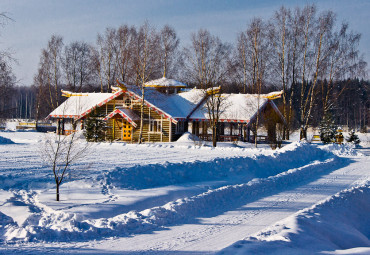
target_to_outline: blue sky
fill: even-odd
[[[185,1],[175,0],[120,0],[23,0],[0,0],[0,12],[6,12],[15,22],[10,22],[1,30],[0,48],[11,48],[19,64],[14,66],[14,70],[21,85],[30,85],[37,70],[41,49],[46,46],[48,40],[53,33],[63,36],[65,44],[77,40],[81,40],[91,43],[95,42],[97,33],[102,33],[106,27],[117,27],[122,24],[135,25],[139,26],[146,20],[158,28],[168,24],[174,27],[183,45],[187,43],[191,33],[196,31],[200,28],[205,28],[225,41],[234,42],[238,32],[242,31],[253,17],[257,16],[267,19],[282,5],[289,7],[302,6],[306,4],[315,3],[320,10],[332,10],[337,13],[338,25],[343,20],[349,22],[350,28],[362,34],[360,49],[365,55],[366,60],[370,63],[370,20],[369,16],[370,10],[370,0],[320,0],[308,1],[288,0],[284,1],[262,0],[223,0],[189,0]]]

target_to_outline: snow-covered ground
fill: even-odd
[[[245,143],[233,144],[221,143],[219,148],[204,146],[188,136],[175,143],[150,144],[102,143],[90,144],[86,155],[73,165],[61,189],[61,202],[55,202],[55,186],[51,169],[41,161],[42,145],[45,134],[34,132],[0,132],[0,254],[23,252],[30,254],[49,253],[142,254],[206,254],[220,252],[226,254],[302,253],[325,252],[331,254],[369,252],[369,207],[369,144],[366,136],[359,137],[363,142],[359,149],[349,145],[325,145],[294,142],[274,151],[265,146],[256,149]]]
[[[268,254],[272,253],[287,254],[310,254],[321,251],[325,254],[370,254],[369,228],[370,224],[370,219],[369,215],[370,209],[370,182],[367,180],[357,186],[338,193],[320,202],[309,208],[300,211],[282,220],[258,233],[248,237],[244,240],[239,241],[223,250],[218,254]]]

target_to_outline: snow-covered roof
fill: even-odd
[[[206,107],[207,100],[211,99],[203,100],[207,94],[203,90],[197,89],[192,89],[186,92],[175,94],[165,94],[158,91],[154,88],[149,87],[145,89],[145,104],[162,116],[170,120],[175,123],[179,120],[187,119],[196,120],[202,120],[209,119]],[[126,85],[123,91],[120,87],[113,93],[81,93],[70,97],[50,114],[49,117],[60,118],[72,118],[79,119],[90,113],[95,107],[99,107],[113,99],[125,93],[132,97],[141,100],[142,92],[139,87],[131,85]],[[281,92],[273,92],[265,95],[241,94],[220,94],[223,100],[220,118],[221,121],[244,122],[250,122],[256,114],[258,109],[263,109],[270,98],[277,98]],[[111,117],[117,114],[124,116],[130,121],[133,122],[138,119],[137,115],[131,110],[120,108],[119,112],[115,112]],[[276,111],[277,108],[273,106]]]
[[[258,109],[262,109],[268,101],[265,95],[243,94],[221,94],[222,101],[221,108],[220,121],[247,122],[251,120],[257,112]],[[189,118],[193,120],[199,119],[200,120],[209,119],[206,106],[207,101],[204,101],[196,111],[193,112]],[[207,100],[211,100],[209,97]]]
[[[204,93],[201,90],[195,89],[190,90],[190,91],[177,94],[171,94],[169,95],[158,92],[155,88],[147,88],[145,91],[145,101],[149,103],[149,106],[160,111],[162,111],[167,114],[171,117],[175,119],[185,119],[189,114],[198,104],[203,98]],[[141,98],[142,93],[138,87],[134,86],[127,86],[128,94],[133,93]]]
[[[110,101],[123,93],[124,91],[120,90],[115,93],[81,93],[77,96],[72,96],[70,97],[58,107],[53,111],[49,115],[49,117],[56,118],[61,118],[59,117],[68,118],[73,118],[77,119],[81,118],[91,112],[94,108],[99,107]]]
[[[173,79],[169,79],[165,77],[162,77],[162,78],[154,80],[149,81],[145,83],[145,86],[148,87],[173,87],[182,88],[186,88],[187,86],[186,84],[179,81]]]

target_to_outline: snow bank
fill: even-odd
[[[10,139],[0,136],[0,144],[14,144],[14,142]]]
[[[338,156],[364,156],[356,150],[355,149],[355,145],[351,143],[339,144],[331,143],[333,144],[322,145],[324,146],[319,146],[319,148],[332,153]]]
[[[370,133],[356,133],[358,136],[360,140],[360,145],[363,146],[369,146],[370,144]]]
[[[162,164],[137,165],[126,168],[118,167],[106,172],[99,180],[104,182],[105,185],[113,186],[119,188],[142,189],[175,184],[225,179],[236,175],[241,176],[244,182],[256,177],[261,178],[266,177],[280,173],[289,169],[299,167],[309,163],[314,159],[319,160],[326,159],[333,156],[329,151],[324,151],[316,147],[305,142],[296,142],[282,148],[274,152],[270,155],[248,155],[246,152],[246,156],[217,158],[209,161],[200,161],[173,163],[166,162]]]
[[[359,254],[369,254],[370,250],[370,230],[368,227],[370,224],[370,182],[367,181],[361,185],[341,192],[307,209],[305,209],[285,219],[257,234],[236,243],[220,252],[219,254],[312,254],[321,251],[330,251],[329,254],[353,254],[355,248]]]
[[[175,142],[198,142],[202,140],[197,136],[188,132],[186,132]]]
[[[303,161],[312,160],[313,156],[321,159],[325,155],[323,161],[316,161],[305,166],[292,169],[267,178],[255,179],[243,184],[226,186],[208,191],[198,195],[173,201],[161,206],[148,209],[139,212],[133,211],[108,218],[103,218],[95,220],[84,220],[77,214],[53,210],[37,201],[35,193],[25,196],[23,203],[32,206],[34,213],[21,225],[7,223],[3,229],[3,233],[0,238],[3,242],[22,241],[35,241],[39,240],[48,241],[88,240],[112,236],[125,236],[131,234],[140,233],[166,225],[185,221],[207,211],[211,208],[223,210],[229,205],[247,199],[276,190],[283,189],[300,181],[308,179],[312,176],[316,176],[331,170],[333,166],[337,166],[341,159],[328,153],[324,153],[315,147],[305,143],[297,143],[271,156],[260,156],[240,162],[241,158],[229,159],[229,160],[242,166],[238,171],[243,171],[243,166],[257,174],[266,175],[280,172],[282,168],[290,166],[297,161],[297,155]],[[216,173],[221,173],[222,166],[229,166],[225,170],[230,171],[232,164],[228,165],[226,161],[217,160],[211,164],[207,171],[221,164]],[[167,173],[166,169],[176,170],[177,165],[166,164],[160,171]],[[195,162],[196,169],[201,172],[206,165],[202,162]],[[148,170],[147,175],[151,171],[156,173],[156,167],[143,168]],[[212,176],[208,173],[199,175],[202,178]],[[240,165],[248,162],[251,165]],[[115,182],[119,176],[115,176]],[[186,172],[190,167],[184,169]],[[265,164],[269,168],[264,168]]]

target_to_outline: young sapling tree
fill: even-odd
[[[77,133],[73,132],[73,133],[67,136],[63,135],[59,133],[51,134],[47,134],[44,141],[41,147],[41,155],[44,162],[47,166],[51,167],[53,173],[54,179],[56,186],[56,201],[60,201],[60,186],[63,182],[67,173],[72,165],[78,160],[84,157],[88,150],[89,144],[83,140],[79,139]]]

